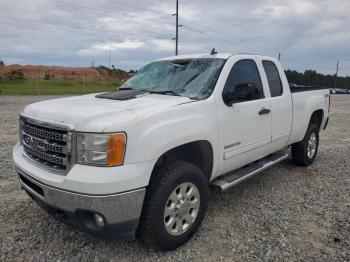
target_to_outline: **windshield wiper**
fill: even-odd
[[[181,95],[171,90],[163,90],[159,91],[151,90],[141,90],[143,91],[150,92],[148,93],[155,94],[161,94],[168,95],[168,94],[176,96],[181,96]]]
[[[159,90],[161,91],[152,90],[142,89],[144,90],[139,90],[142,91],[147,92],[151,94],[161,94],[168,95],[168,94],[176,96],[182,96],[177,93],[171,90]],[[134,88],[130,87],[122,87],[117,90],[135,90]]]

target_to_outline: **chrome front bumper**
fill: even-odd
[[[32,178],[20,169],[18,167],[17,170],[22,188],[50,214],[67,221],[63,221],[78,227],[84,231],[91,233],[97,233],[97,235],[116,236],[120,233],[125,236],[124,238],[130,238],[136,231],[141,213],[145,194],[145,188],[118,194],[108,195],[89,195],[66,191],[48,186]],[[106,225],[103,229],[93,225],[93,214],[100,214],[105,219]],[[121,230],[123,232],[117,232]]]

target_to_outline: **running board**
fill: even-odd
[[[277,164],[287,158],[288,158],[288,154],[282,150],[277,152],[270,155],[241,168],[228,173],[219,178],[212,183],[213,186],[218,189],[222,192],[236,185],[257,174]]]

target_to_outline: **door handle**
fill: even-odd
[[[266,108],[262,108],[259,112],[259,115],[268,114],[272,111],[271,110]]]

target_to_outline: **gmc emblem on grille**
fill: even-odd
[[[40,139],[38,139],[27,134],[23,134],[23,141],[25,144],[26,145],[34,149],[43,151],[47,151],[47,146],[46,142]]]

